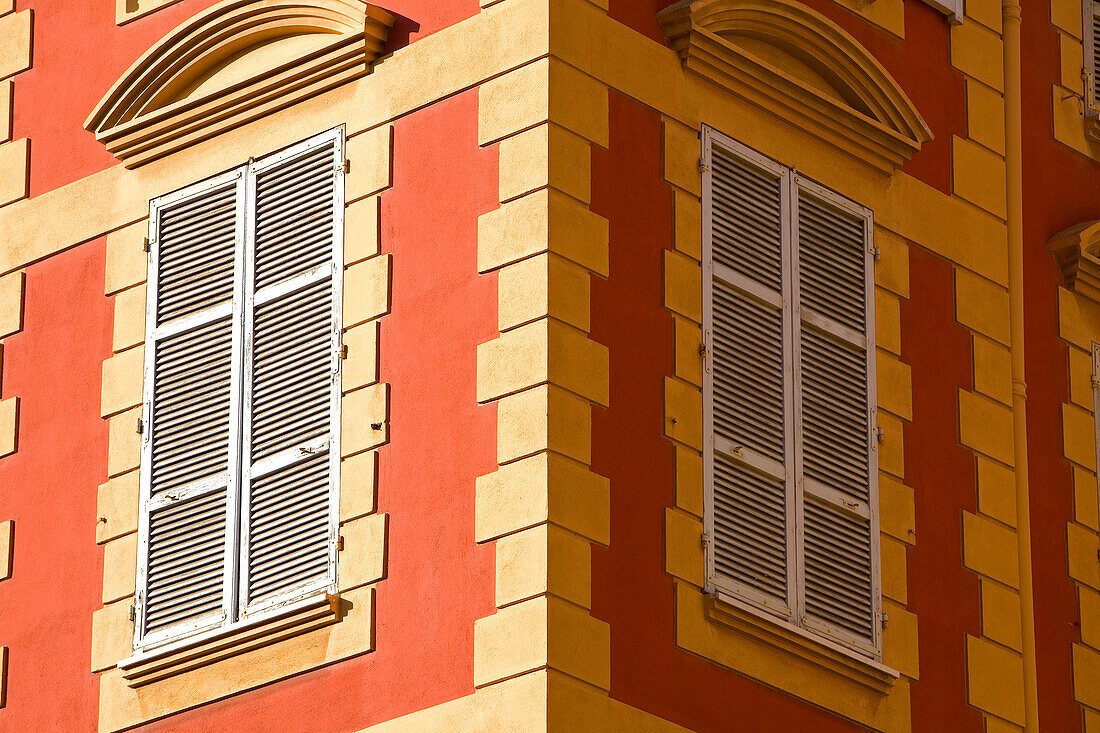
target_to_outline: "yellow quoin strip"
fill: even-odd
[[[499,144],[500,207],[479,217],[478,268],[498,275],[500,337],[478,348],[478,401],[497,403],[499,469],[477,481],[476,536],[479,542],[495,541],[497,612],[476,622],[474,634],[474,682],[482,701],[497,688],[531,684],[545,702],[529,715],[530,724],[541,730],[550,724],[555,689],[584,689],[587,695],[605,696],[610,686],[610,629],[591,615],[591,543],[609,544],[609,481],[591,471],[591,405],[608,405],[608,349],[588,339],[591,276],[607,276],[608,223],[589,210],[591,145],[607,146],[607,88],[553,58],[537,60],[480,86],[479,134],[482,145]],[[520,724],[521,712],[504,713],[510,727]]]

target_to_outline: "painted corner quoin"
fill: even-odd
[[[753,731],[1100,731],[1100,583],[1096,413],[1100,395],[1100,162],[1092,0],[1045,0],[1021,14],[1014,0],[680,0],[0,0],[0,620],[0,730],[262,729],[375,731]],[[335,584],[292,608],[149,654],[134,645],[142,527],[143,450],[152,201],[338,128],[342,133],[337,329],[339,506],[333,509]],[[732,595],[710,573],[714,500],[707,467],[715,449],[708,387],[716,377],[710,284],[715,208],[706,144],[714,136],[865,218],[866,356],[868,502],[844,505],[867,520],[873,644],[847,644]],[[783,270],[798,309],[798,268]]]

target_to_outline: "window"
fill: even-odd
[[[335,589],[338,513],[340,349],[343,207],[343,130],[338,128],[283,151],[151,202],[141,478],[142,493],[134,648],[145,651],[203,632],[214,634]]]
[[[1100,55],[1097,51],[1097,45],[1100,41],[1100,6],[1093,0],[1083,0],[1083,39],[1084,49],[1083,54],[1085,86],[1084,93],[1086,113],[1094,117],[1100,109],[1100,91],[1098,91],[1098,72],[1100,72]]]
[[[817,636],[878,658],[880,647],[872,264],[870,213],[714,131],[704,128],[704,327],[707,358],[704,375],[707,566],[708,590],[719,598],[771,614]]]

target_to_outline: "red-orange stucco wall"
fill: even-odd
[[[350,731],[472,693],[473,621],[495,612],[494,547],[474,543],[475,477],[496,470],[496,409],[476,402],[476,346],[496,337],[496,276],[477,273],[477,216],[498,206],[497,149],[477,147],[478,96],[473,90],[395,122],[393,187],[382,195],[382,247],[393,256],[391,311],[381,322],[380,379],[390,383],[390,443],[380,449],[379,511],[390,514],[386,579],[378,585],[375,652],[180,714],[148,726],[153,731],[231,730]],[[91,613],[99,604],[103,561],[94,537],[97,485],[106,479],[106,423],[99,418],[100,363],[110,350],[111,308],[103,293],[103,246],[101,242],[55,256],[29,269],[26,330],[8,341],[4,396],[19,395],[24,401],[20,452],[0,463],[0,518],[17,517],[17,561],[13,580],[0,584],[0,639],[12,646],[8,708],[0,710],[0,730],[68,731],[95,730],[99,686],[89,671]],[[71,705],[58,706],[57,690],[71,691]],[[21,624],[12,634],[6,626],[13,617]],[[59,713],[77,717],[54,723]]]
[[[29,138],[31,142],[30,196],[38,195],[118,164],[83,126],[84,121],[113,84],[142,53],[177,26],[219,0],[183,0],[118,27],[115,18],[115,0],[16,0],[17,10],[33,9],[33,68],[16,76],[13,109],[13,139]],[[391,51],[478,13],[479,0],[378,0],[373,3],[398,17],[387,50]]]
[[[901,301],[901,360],[911,366],[913,421],[904,426],[905,483],[914,490],[916,541],[907,551],[907,609],[917,615],[920,679],[910,684],[913,731],[982,731],[982,714],[967,704],[966,673],[966,635],[981,636],[978,577],[962,565],[962,511],[976,512],[976,465],[973,453],[958,442],[958,389],[972,389],[971,334],[955,321],[954,278],[951,263],[918,247],[910,246],[909,269],[910,299]]]
[[[97,487],[106,478],[107,424],[100,417],[100,364],[111,353],[112,304],[103,294],[105,240],[95,240],[27,268],[23,331],[4,340],[2,398],[20,398],[18,452],[0,461],[0,520],[15,520],[12,578],[0,581],[0,644],[9,646],[6,706],[0,710],[0,731],[94,732],[98,715],[98,679],[90,673],[91,613],[102,605],[102,553],[95,543]]]

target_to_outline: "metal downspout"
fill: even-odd
[[[1035,733],[1039,732],[1034,609],[1027,433],[1024,327],[1023,204],[1022,171],[1021,26],[1021,0],[1002,0],[1005,95],[1006,162],[1007,176],[1007,225],[1009,257],[1009,289],[1011,340],[1012,404],[1014,438],[1015,478],[1017,517],[1017,550],[1019,566],[1023,654],[1025,732]]]

